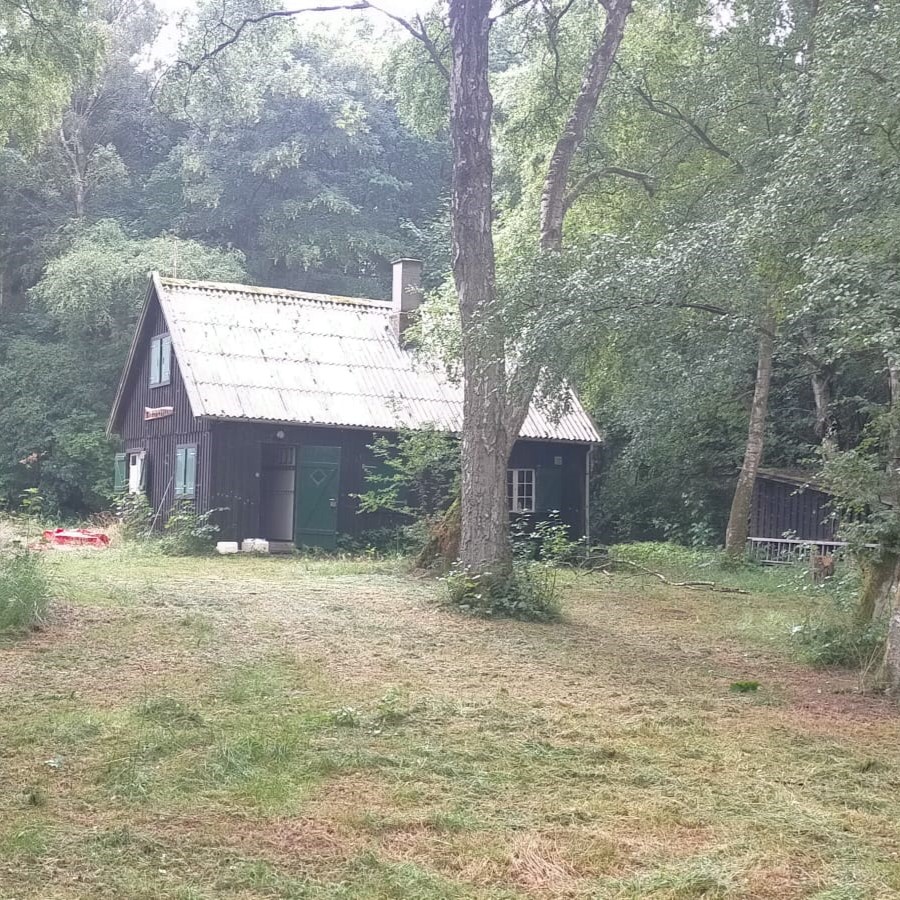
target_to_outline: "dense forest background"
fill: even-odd
[[[564,249],[552,262],[533,260],[541,175],[555,136],[570,107],[598,26],[592,2],[543,2],[511,10],[494,30],[495,168],[498,276],[511,323],[542,330],[559,375],[574,382],[608,438],[596,484],[594,519],[606,540],[658,537],[696,544],[720,542],[748,437],[748,421],[767,344],[773,363],[764,417],[765,465],[819,469],[823,446],[850,489],[863,496],[861,465],[882,469],[891,452],[891,375],[898,343],[900,232],[900,14],[892,2],[815,0],[637,1],[614,68],[573,168]],[[31,26],[16,16],[19,5],[0,0],[7,80],[0,97],[0,504],[14,508],[32,486],[63,516],[81,516],[108,506],[113,466],[104,425],[151,269],[182,277],[228,280],[359,295],[387,296],[390,258],[402,253],[425,258],[435,325],[452,347],[453,317],[447,314],[449,158],[445,87],[433,59],[447,53],[439,14],[427,18],[432,47],[359,21],[330,28],[316,20],[262,21],[204,67],[183,62],[202,58],[211,30],[271,8],[259,0],[206,3],[182,26],[178,63],[153,61],[149,53],[163,24],[153,5],[131,0],[75,3],[54,26],[66,40],[46,43],[44,25],[67,4],[39,3]],[[16,83],[42,84],[46,108],[24,104]]]

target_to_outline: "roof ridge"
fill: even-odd
[[[373,298],[355,297],[268,287],[255,285],[248,285],[240,283],[182,279],[158,276],[161,285],[166,288],[188,288],[211,291],[254,294],[276,298],[295,299],[316,302],[323,302],[385,309],[390,308],[390,301],[378,300]]]

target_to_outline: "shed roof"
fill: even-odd
[[[390,302],[221,283],[184,281],[154,276],[154,282],[194,415],[213,418],[384,429],[425,428],[459,432],[462,419],[462,389],[439,366],[402,347],[392,329]],[[585,443],[600,441],[599,431],[574,394],[569,392],[560,415],[553,415],[544,403],[533,402],[520,434],[524,438]]]
[[[760,467],[757,472],[757,477],[762,479],[780,482],[802,488],[819,491],[825,493],[829,493],[829,489],[820,482],[818,472],[797,468],[766,468]]]

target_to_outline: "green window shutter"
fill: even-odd
[[[174,490],[175,496],[181,498],[194,498],[196,491],[197,459],[197,447],[193,445],[184,445],[176,448]]]
[[[180,447],[176,448],[175,467],[174,493],[176,497],[184,496],[186,461],[186,448]]]
[[[126,486],[126,453],[115,453],[114,474],[114,491],[119,492],[124,491]]]
[[[160,340],[160,384],[169,384],[171,377],[171,364],[172,348],[170,335],[164,335]]]
[[[535,474],[536,508],[538,512],[547,512],[553,510],[560,511],[562,504],[562,482],[563,466],[545,466],[537,469]]]
[[[197,460],[197,448],[195,446],[185,448],[185,471],[184,494],[187,497],[194,497],[196,490]]]

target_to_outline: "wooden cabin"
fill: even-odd
[[[836,548],[843,545],[838,536],[839,523],[832,507],[832,496],[825,487],[817,482],[814,474],[800,470],[766,468],[758,471],[752,500],[749,535],[751,555],[764,562],[787,562],[807,552],[811,544],[817,553],[833,553]]]
[[[387,301],[316,294],[233,284],[190,282],[153,276],[110,417],[109,432],[121,438],[121,451],[116,458],[116,483],[120,490],[145,493],[160,527],[176,503],[189,502],[199,512],[217,508],[222,540],[267,539],[276,547],[304,546],[335,547],[339,534],[356,535],[397,522],[390,514],[359,513],[357,495],[365,489],[366,468],[376,463],[370,447],[378,436],[395,436],[401,428],[460,432],[463,390],[441,368],[408,346],[403,334],[422,297],[420,261],[403,259],[394,264],[392,300]],[[567,396],[555,415],[534,401],[510,457],[507,486],[511,514],[539,517],[554,509],[576,536],[589,532],[587,492],[591,448],[601,440],[598,430],[573,393]]]

